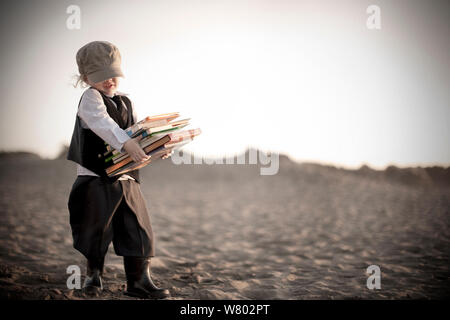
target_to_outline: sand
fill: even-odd
[[[282,156],[278,175],[259,176],[259,165],[173,165],[170,160],[157,162],[141,170],[142,189],[148,205],[156,239],[156,256],[152,261],[153,277],[156,283],[169,289],[173,299],[437,299],[450,297],[450,212],[450,181],[448,168],[422,168],[400,169],[391,167],[384,171],[374,171],[367,167],[352,171],[313,164],[293,162]],[[86,296],[79,290],[69,290],[66,285],[68,265],[78,265],[85,272],[84,258],[72,246],[67,200],[76,173],[75,164],[64,160],[46,160],[21,155],[0,158],[0,298],[5,299],[135,299],[124,295],[125,277],[121,257],[115,256],[112,246],[106,258],[105,289],[100,296]],[[381,270],[381,290],[369,290],[366,286],[367,277],[366,270],[369,265],[378,265]]]

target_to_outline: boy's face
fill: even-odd
[[[119,83],[119,79],[118,77],[114,77],[100,82],[94,83],[90,83],[88,84],[100,91],[109,96],[113,96],[117,90]]]

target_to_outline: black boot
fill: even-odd
[[[153,282],[151,278],[150,271],[150,258],[130,257],[124,257],[124,264],[127,280],[127,289],[126,294],[131,296],[143,298],[163,299],[168,297],[171,295],[167,289],[158,288]]]
[[[87,259],[87,274],[83,286],[84,291],[89,294],[96,294],[103,290],[102,280],[103,272],[104,261],[104,257],[100,258],[92,259]]]

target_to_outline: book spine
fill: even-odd
[[[147,136],[139,141],[141,148],[144,148],[161,138],[165,134],[161,132],[157,132]],[[114,150],[112,154],[112,155],[105,159],[105,163],[111,161],[115,164],[121,161],[129,156],[128,153],[122,153],[118,150]]]
[[[131,162],[109,173],[108,174],[109,177],[117,175],[126,173],[130,171],[139,169],[147,165],[151,162],[161,157],[165,154],[171,151],[171,150],[164,147],[164,145],[152,150],[148,155],[152,157],[151,158],[143,163],[137,163]]]
[[[167,142],[171,140],[170,139],[168,135],[166,135],[145,148],[144,147],[144,152],[147,154],[156,149]],[[106,173],[109,174],[119,168],[133,161],[129,156],[128,157],[117,163],[111,166],[106,169]]]
[[[105,163],[109,162],[114,159],[112,158],[115,156],[111,155],[105,158]]]
[[[123,154],[125,155],[118,156],[116,157],[112,156],[112,162],[115,164],[128,157],[130,156],[127,154]]]
[[[182,141],[186,139],[192,139],[202,133],[200,129],[190,129],[188,130],[184,130],[182,131],[169,134],[171,141],[176,142]]]
[[[131,126],[125,130],[128,135],[132,138],[134,138],[141,135],[141,138],[151,137],[155,134],[168,132],[177,130],[182,128],[188,125],[187,121],[191,119],[178,120],[174,123],[170,123],[167,119],[158,120],[151,122],[146,126],[146,122],[150,118],[148,117]],[[105,142],[106,148],[106,152],[104,153],[105,159],[105,163],[110,161],[114,158],[111,155],[115,156],[121,153],[120,151],[113,148]],[[179,124],[176,122],[180,122]]]
[[[166,148],[172,148],[177,149],[191,142],[194,139],[188,139],[178,142],[173,142],[171,141],[169,142],[164,145]]]
[[[125,132],[131,137],[137,132],[142,129],[142,124],[137,123],[133,125],[127,129],[125,129]]]

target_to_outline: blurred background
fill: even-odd
[[[28,1],[18,0],[5,3],[1,21],[1,69],[4,75],[1,84],[2,98],[0,151],[31,151],[45,158],[55,158],[64,144],[69,145],[79,99],[84,89],[72,87],[77,70],[75,55],[79,48],[90,41],[105,40],[116,44],[121,51],[125,76],[119,89],[131,95],[141,119],[146,115],[176,111],[192,119],[193,127],[201,127],[204,134],[186,149],[199,155],[220,156],[242,152],[251,146],[288,155],[292,160],[317,162],[355,168],[365,164],[381,170],[387,166],[446,165],[450,164],[449,132],[450,112],[449,1],[316,1],[274,0],[226,1],[222,0],[160,1]],[[380,7],[380,29],[368,29],[366,22],[372,14],[365,12],[371,4]],[[73,11],[66,12],[72,4],[80,9],[80,29],[68,29],[67,21],[73,21]]]

